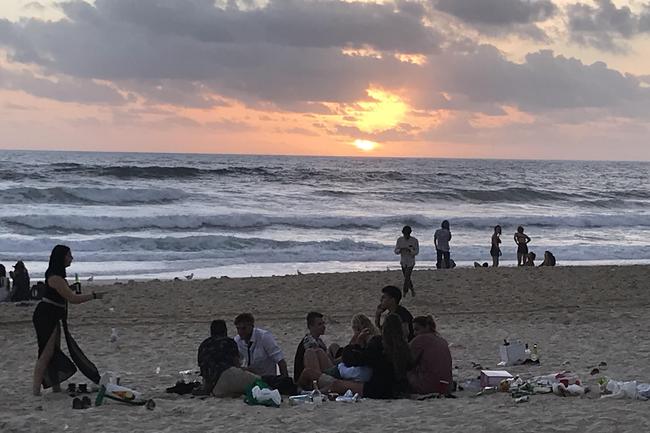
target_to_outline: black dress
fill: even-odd
[[[60,330],[61,324],[67,319],[67,303],[63,297],[61,297],[57,291],[49,286],[46,281],[46,288],[44,292],[43,298],[36,308],[33,315],[33,323],[36,331],[38,344],[38,356],[40,357],[53,333],[58,329]],[[43,383],[43,388],[48,388],[64,381],[73,375],[76,371],[76,367],[68,357],[63,353],[59,347],[56,347],[52,358],[44,376]]]
[[[49,286],[46,279],[46,287],[41,301],[37,306],[33,315],[33,323],[36,331],[38,344],[38,353],[40,357],[53,333],[62,326],[71,359],[63,353],[59,347],[55,347],[54,353],[45,373],[42,385],[46,388],[59,384],[71,377],[79,369],[85,376],[95,383],[99,383],[100,376],[96,367],[85,355],[69,332],[67,324],[67,302],[57,291]]]

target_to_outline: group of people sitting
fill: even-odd
[[[352,337],[345,347],[334,344],[327,346],[322,338],[326,331],[324,316],[318,312],[310,312],[306,318],[308,332],[298,344],[294,360],[293,379],[289,378],[288,368],[283,352],[270,332],[255,326],[254,317],[248,313],[239,314],[234,320],[238,335],[228,338],[226,323],[222,320],[214,320],[211,325],[211,336],[201,343],[198,352],[198,361],[203,382],[197,393],[214,395],[218,397],[241,396],[249,385],[260,378],[270,383],[281,384],[276,387],[311,389],[316,386],[322,391],[342,394],[349,390],[367,398],[390,399],[410,394],[433,394],[449,395],[452,382],[452,360],[447,341],[437,333],[435,322],[431,316],[413,317],[407,309],[400,305],[402,294],[400,289],[394,286],[387,286],[382,289],[381,301],[376,310],[374,323],[362,313],[352,317]]]

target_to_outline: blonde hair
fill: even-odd
[[[368,317],[363,314],[357,314],[353,316],[351,324],[354,331],[358,332],[364,329],[368,329],[370,332],[370,336],[375,336],[380,334],[376,327]]]

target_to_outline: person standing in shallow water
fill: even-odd
[[[518,266],[523,266],[526,264],[528,253],[528,248],[527,244],[531,241],[530,237],[524,233],[524,229],[523,226],[519,226],[516,233],[514,235],[514,240],[517,245],[517,258]]]
[[[404,277],[403,292],[405,297],[410,289],[413,297],[415,294],[411,276],[415,263],[415,257],[419,252],[419,243],[417,239],[411,235],[412,231],[411,227],[407,225],[403,227],[402,232],[403,236],[399,237],[394,250],[395,254],[400,254],[401,258],[400,263]]]
[[[434,240],[437,256],[436,268],[440,269],[442,268],[446,269],[451,268],[450,253],[450,248],[449,243],[452,237],[450,230],[450,225],[448,219],[441,222],[441,228],[434,233]]]
[[[494,232],[491,239],[491,247],[490,254],[492,258],[493,263],[493,267],[499,267],[499,258],[501,255],[500,245],[501,241],[500,237],[502,230],[500,225],[496,225],[494,228]]]

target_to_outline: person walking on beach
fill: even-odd
[[[68,339],[66,324],[69,303],[74,304],[80,304],[96,299],[103,299],[103,293],[77,294],[71,289],[66,280],[66,268],[71,264],[73,257],[69,247],[62,245],[56,245],[52,251],[45,277],[46,288],[41,301],[37,306],[33,314],[33,323],[36,331],[38,346],[38,359],[34,370],[33,381],[33,395],[38,396],[41,392],[41,384],[45,387],[52,387],[54,392],[60,392],[60,383],[72,376],[76,371],[75,366],[60,349],[61,329],[61,323],[66,331],[66,339]],[[79,358],[75,358],[75,363],[79,362]],[[68,350],[72,350],[68,342]]]
[[[437,256],[437,260],[436,265],[437,269],[445,268],[446,269],[451,268],[450,257],[450,248],[449,243],[452,237],[448,220],[444,220],[441,224],[441,228],[434,233],[434,240]]]
[[[411,227],[407,225],[403,227],[402,232],[403,236],[399,237],[397,240],[394,252],[401,255],[400,263],[404,277],[403,292],[405,297],[410,289],[413,297],[415,294],[411,276],[415,263],[415,257],[419,252],[419,243],[417,239],[411,235],[412,231]]]
[[[491,247],[490,254],[492,258],[493,267],[499,267],[499,258],[501,255],[500,245],[501,241],[500,237],[502,230],[500,225],[496,225],[494,228],[494,232],[491,239]]]
[[[522,266],[526,264],[528,252],[528,248],[527,244],[531,241],[530,237],[524,233],[524,226],[519,226],[516,233],[514,235],[514,240],[517,245],[517,258],[518,266]]]

